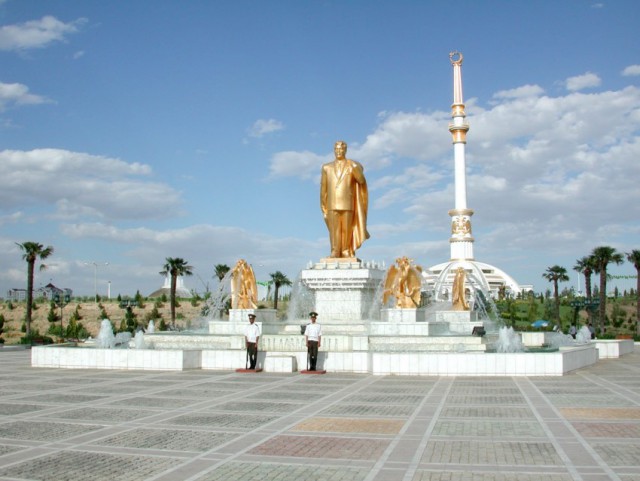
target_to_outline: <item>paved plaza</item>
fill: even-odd
[[[0,480],[87,481],[103,480],[214,481],[257,480],[264,481],[486,481],[640,480],[640,353],[636,352],[618,359],[606,360],[563,377],[527,378],[414,377],[347,374],[316,375],[203,371],[118,371],[37,369],[30,367],[30,350],[0,349]]]

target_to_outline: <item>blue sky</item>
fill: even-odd
[[[370,193],[369,230],[372,236],[357,253],[364,260],[390,263],[403,254],[425,267],[449,260],[449,209],[453,208],[453,153],[448,126],[452,96],[452,69],[447,54],[455,49],[464,53],[463,84],[470,130],[467,147],[468,206],[474,210],[475,258],[503,269],[521,284],[533,284],[538,292],[551,287],[541,274],[555,263],[569,269],[571,286],[579,287],[573,265],[598,245],[611,245],[623,252],[640,248],[640,44],[637,31],[640,3],[633,1],[334,1],[132,1],[128,2],[0,0],[0,292],[25,287],[26,267],[15,242],[34,241],[56,248],[48,270],[37,274],[36,286],[51,281],[80,295],[93,294],[95,261],[99,294],[105,294],[109,280],[112,294],[150,293],[163,283],[159,273],[166,257],[182,257],[194,266],[195,276],[186,280],[187,286],[202,292],[212,279],[215,264],[232,265],[242,257],[253,265],[259,281],[278,269],[294,280],[307,263],[329,255],[328,235],[319,208],[319,166],[332,159],[333,142],[343,138],[349,145],[348,156],[363,163]],[[636,274],[627,262],[611,271],[619,276]],[[623,289],[636,285],[632,280],[615,282]]]

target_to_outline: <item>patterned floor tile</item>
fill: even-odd
[[[405,420],[377,419],[365,419],[333,418],[315,417],[306,420],[293,427],[292,431],[338,432],[343,433],[358,433],[381,434],[398,434],[405,424]]]
[[[249,451],[251,454],[258,455],[324,458],[363,460],[376,460],[384,451],[388,444],[386,440],[329,437],[319,436],[301,436],[279,435]]]

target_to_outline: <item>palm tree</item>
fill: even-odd
[[[188,262],[181,258],[166,258],[166,262],[160,274],[165,276],[169,274],[171,276],[170,295],[170,301],[171,323],[172,326],[175,330],[175,314],[176,298],[177,278],[180,276],[189,276],[193,274],[192,269],[194,268],[186,263]]]
[[[599,307],[598,329],[600,334],[602,335],[605,321],[606,303],[606,297],[607,267],[609,263],[621,264],[623,261],[623,254],[616,251],[615,248],[608,246],[595,247],[591,255],[594,261],[594,271],[600,274],[599,293],[600,302]]]
[[[594,262],[592,256],[585,256],[581,258],[576,260],[576,265],[572,268],[579,273],[583,274],[585,279],[585,295],[587,303],[591,303],[592,291],[591,276],[593,272]],[[588,304],[586,310],[589,321],[591,322],[592,318],[592,313],[591,304]]]
[[[557,265],[553,265],[555,266],[548,267],[546,271],[542,276],[548,280],[549,282],[553,282],[554,288],[555,310],[555,314],[556,320],[559,325],[560,321],[560,305],[558,289],[558,282],[565,282],[569,280],[569,277],[565,268]]]
[[[593,272],[593,258],[589,256],[585,256],[576,260],[576,264],[572,269],[584,275],[585,283],[585,296],[587,300],[591,299],[592,294],[591,283],[591,276]]]
[[[628,261],[633,264],[636,270],[637,274],[636,278],[637,278],[636,294],[637,298],[636,305],[636,334],[640,336],[640,250],[632,250],[631,252],[626,254]]]
[[[30,327],[32,315],[33,293],[34,271],[36,261],[39,257],[42,261],[54,253],[54,248],[50,246],[45,248],[43,245],[35,242],[25,242],[21,244],[16,243],[24,253],[22,257],[27,263],[27,295],[26,302],[27,302],[25,319],[26,333],[26,337],[28,338],[31,332]],[[40,270],[46,269],[46,265],[42,264],[41,263]]]
[[[214,266],[215,270],[215,274],[219,281],[222,281],[226,274],[229,272],[230,268],[228,265],[224,264],[218,264]]]
[[[286,275],[279,271],[274,272],[270,274],[271,279],[275,287],[274,290],[274,309],[276,309],[277,311],[278,293],[280,286],[289,286],[293,283],[288,279]]]

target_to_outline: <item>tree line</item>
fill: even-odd
[[[27,241],[22,243],[15,243],[23,253],[22,258],[27,262],[27,285],[26,294],[25,333],[27,339],[31,338],[31,331],[33,300],[34,272],[37,262],[47,260],[54,252],[54,247],[46,246],[36,242]],[[177,303],[176,296],[178,276],[193,276],[193,267],[183,258],[167,257],[159,274],[170,277],[170,306],[171,326],[175,329],[176,314],[175,310]],[[279,271],[270,274],[271,280],[268,287],[274,286],[274,308],[277,309],[279,287],[292,285],[288,277]],[[231,269],[226,264],[217,264],[214,268],[215,275],[221,282]],[[38,269],[43,270],[47,268],[46,264],[41,263]]]
[[[593,249],[591,253],[576,260],[573,270],[584,276],[586,305],[590,323],[594,323],[596,330],[601,336],[604,332],[607,297],[607,282],[609,278],[607,271],[608,266],[612,264],[622,264],[625,259],[633,265],[636,270],[636,297],[636,334],[640,336],[640,250],[633,250],[627,253],[622,253],[610,246],[600,246]],[[555,313],[556,321],[560,321],[560,301],[558,287],[559,282],[565,282],[570,279],[566,268],[558,265],[552,265],[541,276],[553,283],[553,293],[555,304]],[[592,296],[592,281],[591,277],[594,273],[599,275],[598,298],[596,303]],[[598,309],[598,316],[593,320],[593,309],[596,305]]]

